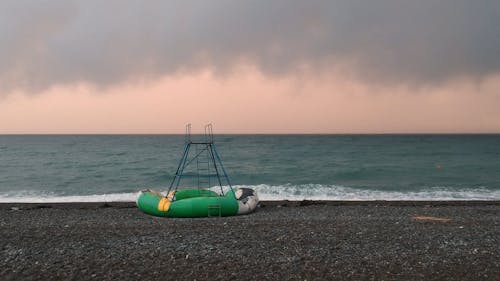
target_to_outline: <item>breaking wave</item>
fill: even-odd
[[[311,184],[297,185],[274,185],[260,184],[258,185],[239,185],[233,186],[234,188],[245,187],[254,189],[258,192],[260,200],[290,200],[294,201],[307,200],[336,200],[355,201],[359,200],[364,201],[384,200],[391,201],[443,201],[466,200],[500,200],[500,190],[494,190],[483,187],[473,188],[434,187],[426,188],[416,191],[393,191],[364,189],[332,185]],[[138,192],[80,195],[60,195],[52,193],[48,193],[28,191],[0,193],[0,203],[50,203],[73,202],[132,202],[136,200]],[[158,191],[165,191],[165,188],[159,188]],[[214,187],[214,190],[219,189]]]

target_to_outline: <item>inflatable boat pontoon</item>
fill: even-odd
[[[238,188],[235,192],[229,191],[223,197],[211,190],[187,189],[171,192],[167,197],[157,192],[149,190],[144,190],[140,192],[137,201],[137,206],[145,213],[156,216],[173,217],[198,217],[221,216],[227,216],[247,214],[255,210],[258,203],[258,197],[252,189],[244,188]]]

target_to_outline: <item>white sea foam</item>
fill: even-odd
[[[0,203],[8,203],[12,202],[19,203],[54,203],[77,202],[126,202],[135,201],[138,195],[138,192],[128,193],[114,193],[106,194],[84,195],[63,196],[59,196],[54,194],[50,194],[27,192],[21,192],[23,193],[18,193],[0,194]]]
[[[258,192],[260,200],[340,200],[353,201],[358,200],[369,201],[380,200],[395,201],[400,200],[429,201],[475,200],[500,200],[500,190],[493,190],[481,187],[477,188],[460,189],[449,187],[438,187],[424,188],[418,191],[399,191],[377,190],[362,189],[332,185],[309,184],[299,185],[273,185],[261,184],[259,185],[237,185],[232,187],[237,188],[243,187],[255,189]],[[17,202],[17,203],[82,202],[134,202],[137,198],[138,192],[85,195],[63,196],[55,194],[47,193],[25,192],[0,194],[0,203]],[[159,188],[158,191],[165,191],[164,188]],[[220,188],[211,188],[216,191]]]
[[[248,187],[257,190],[260,200],[348,200],[352,201],[359,200],[369,201],[380,200],[387,200],[391,201],[404,200],[440,201],[461,200],[500,200],[500,190],[493,190],[482,188],[459,189],[448,187],[437,187],[425,188],[418,191],[399,191],[377,190],[362,189],[332,185],[307,184],[303,185],[283,185],[277,186],[262,184]],[[245,186],[235,186],[239,188]]]

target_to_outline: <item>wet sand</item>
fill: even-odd
[[[0,204],[0,280],[204,280],[326,280],[339,279],[362,280],[500,280],[500,202],[325,202],[303,201],[299,202],[263,202],[257,212],[244,216],[219,218],[179,219],[153,217],[142,213],[131,203],[4,204]]]

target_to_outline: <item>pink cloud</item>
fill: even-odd
[[[279,78],[265,76],[253,67],[242,67],[232,74],[220,77],[207,70],[195,73],[173,76],[167,76],[157,80],[125,83],[102,90],[87,85],[55,86],[39,95],[12,94],[0,100],[0,133],[182,133],[186,122],[193,123],[193,130],[201,129],[204,123],[214,123],[216,133],[441,133],[455,133],[466,132],[475,133],[500,132],[500,75],[490,76],[479,82],[466,79],[455,79],[432,87],[413,89],[403,86],[373,86],[348,77],[337,71],[326,72],[319,76],[302,73]]]

